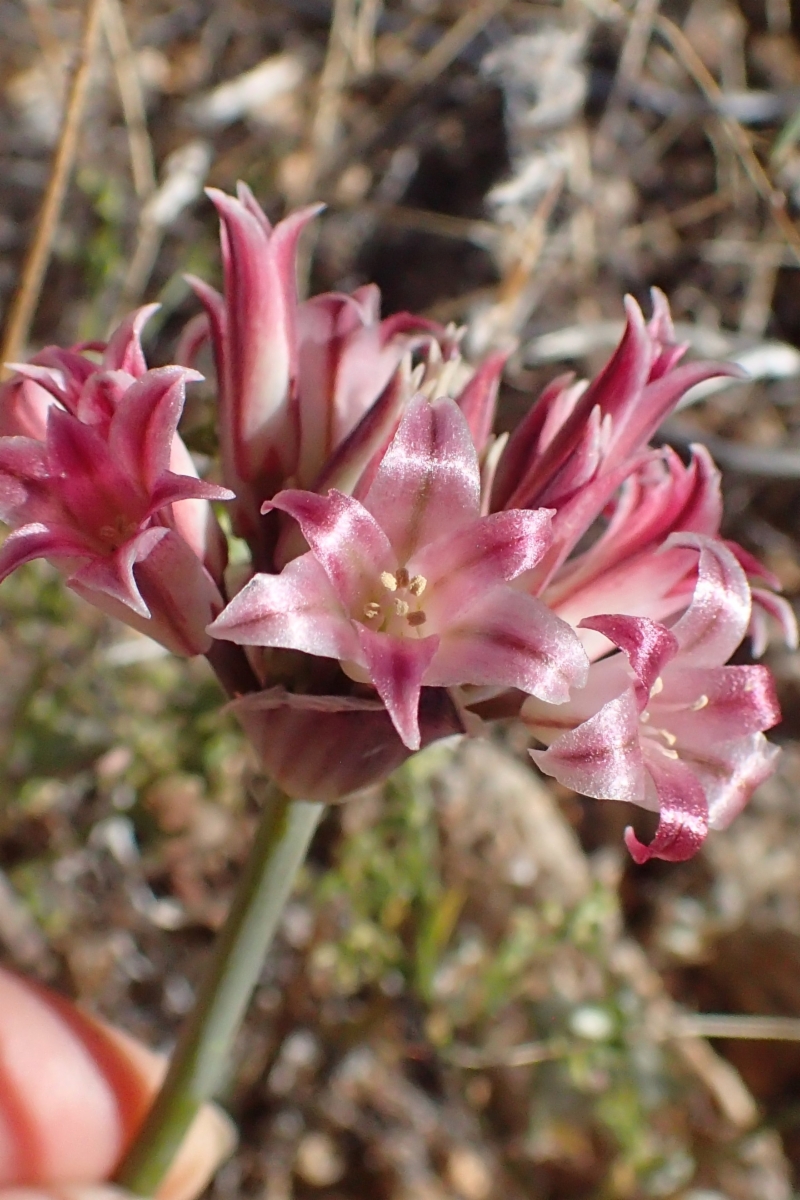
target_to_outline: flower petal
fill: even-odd
[[[332,489],[326,497],[299,490],[285,490],[264,506],[266,510],[276,508],[287,513],[296,520],[315,557],[324,569],[341,603],[349,613],[361,617],[364,603],[373,598],[382,572],[391,572],[396,566],[394,555],[384,532],[364,506],[351,497]]]
[[[774,680],[769,670],[761,666],[728,666],[701,669],[685,668],[680,660],[664,674],[664,689],[653,701],[653,721],[661,722],[660,712],[664,713],[663,722],[677,739],[677,746],[683,759],[688,751],[698,752],[701,756],[709,747],[757,732],[762,732],[777,724],[781,717]]]
[[[88,556],[92,552],[80,538],[69,529],[52,529],[41,524],[29,524],[14,531],[8,536],[0,549],[0,582],[20,566],[35,559],[45,557],[64,557],[68,558]]]
[[[417,640],[376,633],[360,625],[356,627],[362,653],[371,680],[388,711],[401,740],[411,750],[419,750],[421,743],[419,720],[419,705],[422,682],[439,645],[438,637],[428,637]]]
[[[571,688],[583,686],[587,675],[588,661],[575,632],[539,601],[509,587],[500,586],[483,593],[476,602],[460,613],[453,623],[438,625],[441,638],[440,649],[425,679],[430,685],[449,686],[467,684],[515,687],[551,703],[560,704],[568,700]]]
[[[124,371],[135,378],[142,376],[148,369],[141,344],[141,332],[147,321],[161,308],[160,304],[153,303],[141,307],[126,317],[116,329],[109,340],[103,355],[103,369]]]
[[[120,469],[138,482],[146,493],[151,491],[160,477],[169,467],[173,440],[184,404],[186,381],[203,379],[199,373],[183,367],[168,366],[149,371],[130,387],[121,398],[111,421],[108,438],[109,453]]]
[[[757,658],[763,654],[769,640],[769,633],[766,617],[770,618],[776,622],[782,634],[785,645],[791,649],[798,649],[798,623],[793,607],[786,598],[760,588],[751,588],[752,606],[751,623],[748,631],[752,639],[752,655]]]
[[[164,537],[168,536],[169,530],[162,526],[148,528],[126,542],[112,554],[104,555],[95,554],[73,572],[67,582],[88,590],[102,592],[131,609],[137,616],[147,619],[153,614],[142,596],[133,572],[134,565],[147,557]]]
[[[425,606],[444,620],[473,602],[486,587],[511,580],[537,564],[550,543],[551,510],[514,510],[480,518],[425,546],[408,561],[409,574],[422,576],[427,582]]]
[[[655,835],[648,845],[643,844],[636,836],[632,828],[628,827],[625,832],[625,842],[635,862],[642,864],[653,858],[676,862],[691,858],[702,845],[708,830],[708,806],[704,790],[691,768],[680,760],[669,758],[656,744],[649,744],[647,758],[647,769],[655,785],[659,802],[659,822]]]
[[[607,638],[626,654],[638,681],[637,692],[641,707],[645,708],[650,691],[664,667],[675,655],[678,649],[677,639],[666,627],[658,622],[644,618],[619,615],[598,615],[582,620],[579,627],[595,630]]]
[[[411,402],[383,459],[365,499],[365,506],[388,536],[400,563],[404,565],[417,549],[477,517],[480,510],[480,479],[477,457],[466,421],[453,401],[446,397],[431,404],[421,396]]]
[[[561,735],[544,751],[531,750],[531,756],[543,772],[554,777],[562,784],[581,794],[596,798],[614,799],[641,804],[645,801],[645,773],[639,738],[639,712],[632,688],[627,690],[608,702],[592,717]]]
[[[680,533],[669,538],[664,548],[689,546],[699,550],[698,576],[692,600],[686,612],[671,629],[680,644],[681,661],[688,667],[717,666],[724,664],[738,647],[747,632],[751,611],[751,594],[745,574],[735,557],[721,541],[692,533]]]
[[[757,787],[773,774],[780,754],[780,748],[772,744],[759,732],[746,737],[707,747],[702,754],[697,752],[682,754],[704,787],[708,803],[710,828],[725,829],[743,809]]]
[[[479,455],[483,452],[493,427],[498,394],[503,371],[511,352],[510,348],[490,353],[479,365],[474,374],[455,399],[467,422],[474,445]]]
[[[246,645],[272,646],[300,650],[317,656],[338,659],[360,659],[359,645],[352,623],[340,604],[324,571],[312,554],[305,554],[287,565],[280,575],[257,574],[233,599],[209,628],[209,633],[214,637]]]

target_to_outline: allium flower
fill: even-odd
[[[404,743],[412,750],[420,746],[418,711],[421,686],[448,687],[469,684],[518,688],[557,704],[568,700],[569,689],[585,679],[586,658],[573,631],[541,603],[510,586],[510,581],[539,562],[550,541],[551,512],[514,510],[481,518],[479,465],[466,420],[454,402],[446,398],[431,403],[419,396],[407,411],[362,502],[333,490],[325,496],[299,491],[281,491],[269,505],[295,517],[311,550],[287,565],[279,576],[256,575],[209,629],[213,635],[246,644],[290,648],[341,661],[349,675],[374,685]]]
[[[263,561],[261,505],[287,484],[312,488],[329,459],[380,397],[405,354],[413,346],[444,334],[439,325],[404,313],[379,321],[380,294],[375,286],[360,287],[353,295],[326,294],[299,304],[295,278],[297,241],[304,227],[320,211],[320,205],[304,209],[272,227],[248,188],[240,184],[237,200],[211,188],[208,193],[221,216],[224,296],[201,281],[191,281],[208,314],[218,376],[219,430],[223,475],[236,494],[234,525]],[[387,441],[400,416],[390,405],[384,415]]]
[[[698,579],[689,607],[671,628],[650,619],[615,615],[594,616],[581,623],[618,646],[621,651],[592,665],[586,687],[575,692],[567,705],[551,706],[531,697],[523,706],[521,716],[547,749],[531,751],[541,769],[569,787],[588,796],[629,801],[659,812],[659,826],[650,845],[643,845],[629,828],[625,840],[637,863],[656,857],[677,861],[694,855],[710,827],[723,829],[738,814],[754,790],[772,772],[778,749],[768,744],[761,733],[781,719],[772,679],[765,666],[725,666],[749,628],[751,601],[747,579],[734,554],[718,541],[696,535],[677,535],[670,544],[699,553]]]
[[[41,413],[45,424],[40,436],[11,435],[0,438],[0,517],[15,528],[0,550],[0,580],[23,563],[43,556],[66,570],[70,585],[93,602],[142,629],[178,653],[200,653],[210,647],[203,627],[223,603],[216,585],[201,559],[208,547],[203,526],[210,515],[207,501],[230,499],[228,490],[199,480],[175,431],[184,401],[185,381],[198,375],[178,366],[146,371],[138,340],[138,328],[144,313],[128,322],[108,346],[100,368],[79,351],[45,351],[32,366],[18,368],[38,387],[50,392],[54,401]],[[20,384],[12,381],[5,393],[19,402]],[[35,431],[35,407],[27,413],[29,429]],[[189,473],[176,473],[173,464],[188,468]]]

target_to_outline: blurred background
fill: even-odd
[[[463,326],[469,355],[513,341],[500,418],[510,428],[555,373],[597,371],[622,330],[622,294],[663,287],[692,355],[739,360],[751,379],[695,395],[660,433],[679,449],[705,441],[724,470],[729,531],[778,574],[790,599],[800,590],[800,43],[800,11],[787,0],[573,0],[551,5],[518,0],[424,0],[106,0],[74,169],[29,347],[102,338],[115,318],[145,300],[163,304],[145,332],[151,366],[171,361],[182,327],[198,310],[182,272],[220,283],[216,220],[202,189],[247,181],[271,218],[318,198],[328,205],[302,249],[301,287],[308,293],[378,282],[386,314],[406,308]],[[621,849],[626,806],[582,799],[534,775],[519,729],[505,728],[490,742],[432,747],[387,784],[327,814],[265,969],[224,1098],[242,1130],[241,1148],[212,1185],[214,1200],[584,1200],[790,1200],[800,1194],[800,655],[778,648],[768,653],[784,706],[782,766],[733,826],[689,864],[634,866]],[[204,662],[181,663],[72,598],[47,567],[36,563],[0,587],[0,958],[64,990],[160,1049],[170,1049],[233,889],[265,786]],[[74,2],[0,0],[0,302],[7,313],[50,168],[84,10]],[[183,432],[199,459],[213,452],[213,387],[203,384],[188,403]]]

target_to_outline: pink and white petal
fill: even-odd
[[[691,768],[677,758],[668,757],[672,752],[663,750],[649,739],[646,743],[646,766],[657,791],[659,803],[659,822],[653,839],[646,845],[639,840],[630,826],[625,831],[625,843],[635,862],[640,865],[654,858],[675,862],[684,861],[692,857],[700,848],[708,832],[708,805],[704,789]]]
[[[571,688],[583,686],[587,679],[588,661],[576,633],[539,601],[507,586],[500,586],[487,591],[451,623],[434,626],[441,637],[440,649],[425,679],[426,684],[438,686],[477,685],[496,685],[518,688],[550,703],[559,704],[568,701]]]
[[[365,471],[382,450],[386,449],[396,431],[407,400],[407,383],[399,369],[392,376],[384,390],[353,429],[334,450],[312,485],[312,490],[322,494],[332,487],[349,494],[368,490],[370,480],[365,481]]]
[[[421,547],[475,519],[480,513],[480,478],[477,456],[466,421],[453,400],[446,398],[431,403],[419,395],[411,402],[379,467],[363,504],[386,533],[402,565]]]
[[[493,427],[499,389],[504,368],[511,353],[511,347],[488,355],[479,365],[474,374],[455,399],[466,420],[477,452],[482,455]]]
[[[776,622],[783,636],[784,644],[791,649],[798,648],[798,623],[793,607],[786,598],[760,588],[751,588],[752,603],[751,624],[749,630],[752,640],[752,652],[754,657],[760,657],[766,648],[769,638],[769,633],[766,617]]]
[[[45,481],[48,477],[48,466],[45,448],[41,441],[23,436],[0,437],[0,472],[23,481]]]
[[[48,463],[54,491],[65,508],[71,513],[79,528],[93,530],[113,522],[123,513],[131,520],[138,520],[144,507],[144,497],[133,480],[123,474],[109,454],[107,443],[95,429],[82,423],[68,413],[55,407],[50,410],[48,419],[47,442]]]
[[[141,307],[126,317],[114,332],[108,342],[103,355],[103,370],[123,371],[136,378],[141,376],[148,370],[141,344],[141,332],[147,322],[160,308],[160,304],[153,303]]]
[[[423,681],[439,646],[439,639],[434,636],[418,639],[399,638],[383,633],[376,633],[358,624],[356,628],[361,650],[360,660],[365,663],[371,681],[383,702],[402,741],[412,751],[419,750],[421,743],[419,720],[420,693]]]
[[[45,525],[32,523],[13,531],[5,540],[0,550],[0,582],[6,578],[21,565],[39,558],[72,558],[88,556],[93,552],[86,543],[70,529],[49,528]]]
[[[475,601],[485,589],[513,579],[539,562],[550,543],[552,510],[513,510],[480,518],[441,538],[422,547],[408,562],[409,575],[422,575],[427,582],[424,605],[438,625]]]
[[[169,467],[174,437],[185,400],[185,382],[203,379],[199,373],[183,367],[169,366],[149,371],[128,389],[121,399],[111,420],[108,438],[109,452],[120,468],[141,484],[144,492],[150,492]]]
[[[352,622],[341,606],[324,571],[312,554],[306,554],[290,562],[280,575],[257,574],[233,599],[208,629],[212,636],[240,644],[271,646],[300,650],[313,655],[335,659],[362,660]]]
[[[361,618],[364,604],[373,598],[382,572],[392,572],[396,567],[396,561],[386,535],[365,507],[352,497],[332,489],[325,497],[311,492],[288,490],[281,492],[265,506],[266,510],[276,508],[288,514],[296,520],[315,557],[324,569],[341,603],[347,611]]]
[[[645,769],[639,741],[639,712],[632,688],[606,703],[594,716],[555,739],[547,749],[530,751],[532,757],[542,771],[578,793],[595,798],[620,800],[640,804],[645,800]]]
[[[47,412],[55,400],[50,392],[34,381],[20,376],[14,376],[0,386],[0,436],[24,436],[43,442],[46,432]]]
[[[571,412],[586,387],[585,383],[574,384],[574,375],[570,373],[558,377],[548,385],[512,432],[498,466],[493,487],[491,508],[495,511],[505,508],[522,507],[532,504],[537,494],[536,463],[548,443],[545,431],[552,425],[552,436]]]
[[[629,666],[623,653],[615,653],[591,665],[586,685],[572,690],[568,701],[558,704],[550,704],[528,695],[518,714],[534,736],[546,745],[550,745],[557,736],[580,725],[597,714],[604,705],[631,689],[632,683]]]
[[[756,788],[774,773],[780,753],[780,748],[772,744],[759,732],[746,737],[708,747],[704,753],[682,754],[704,787],[708,802],[710,828],[726,829],[746,805]]]
[[[679,658],[665,673],[663,691],[653,699],[652,720],[655,725],[663,724],[677,739],[677,747],[681,754],[689,750],[702,752],[711,746],[773,727],[781,720],[781,713],[771,672],[763,666],[730,666],[702,669],[684,668]]]
[[[751,610],[751,593],[745,574],[734,555],[721,541],[692,533],[679,533],[669,538],[664,547],[692,547],[699,551],[698,575],[693,597],[688,609],[671,630],[679,641],[682,662],[687,666],[720,666],[726,662],[741,643],[749,626]]]
[[[171,472],[165,472],[152,489],[149,506],[146,511],[147,516],[170,504],[183,502],[192,499],[223,502],[235,499],[235,494],[229,489],[199,479],[195,476],[176,475]]]
[[[636,688],[641,708],[646,706],[651,689],[666,665],[677,654],[678,644],[673,634],[661,623],[645,618],[614,614],[610,615],[598,615],[584,619],[580,624],[580,628],[592,629],[606,637],[626,655],[639,683]]]

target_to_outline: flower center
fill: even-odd
[[[673,759],[679,759],[679,754],[675,747],[679,738],[663,725],[669,722],[669,714],[681,711],[699,712],[709,704],[709,698],[704,693],[691,703],[671,704],[667,701],[658,699],[664,687],[663,679],[659,676],[650,690],[650,699],[654,702],[652,708],[644,708],[639,717],[640,724],[645,727],[642,731],[660,750],[664,756]]]
[[[381,632],[388,632],[402,636],[411,628],[419,630],[426,622],[427,617],[420,605],[420,599],[426,589],[427,581],[422,575],[411,576],[404,566],[393,573],[386,571],[381,573],[379,597],[364,605],[363,613],[369,625]]]

